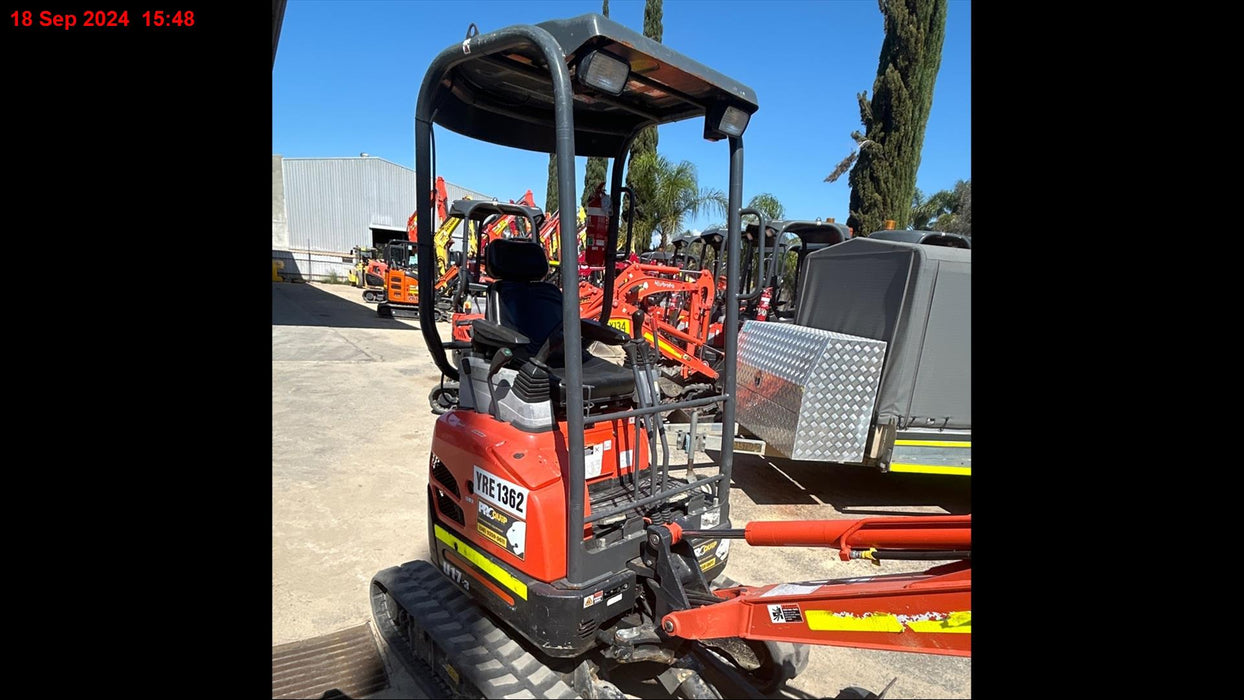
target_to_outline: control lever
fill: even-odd
[[[491,380],[494,375],[508,362],[514,357],[513,351],[509,348],[499,348],[495,354],[490,364],[487,379]]]
[[[486,382],[488,387],[490,404],[489,410],[493,417],[500,419],[498,412],[498,405],[495,395],[495,389],[493,383],[493,378],[508,361],[513,358],[513,351],[507,347],[503,347],[498,349],[490,363],[488,372],[486,378]]]

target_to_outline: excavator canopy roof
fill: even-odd
[[[561,50],[572,80],[576,155],[616,157],[631,133],[646,125],[665,124],[712,113],[719,115],[730,106],[750,116],[759,108],[754,90],[601,15],[588,14],[573,18],[543,22],[535,25],[549,33]],[[543,152],[555,152],[555,127],[553,85],[543,51],[529,41],[516,41],[511,28],[477,35],[442,53],[433,66],[448,65],[438,76],[430,72],[427,79],[436,81],[434,122],[468,137],[507,146]],[[614,96],[583,83],[583,59],[596,51],[626,62],[630,67],[620,94]]]

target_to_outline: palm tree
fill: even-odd
[[[755,209],[765,214],[766,218],[771,221],[782,219],[785,214],[784,206],[772,193],[761,193],[752,197],[749,201],[746,208]],[[727,228],[727,222],[719,222],[708,228],[719,228],[723,230]],[[743,218],[742,223],[744,227],[750,222],[754,223],[754,217],[748,215]],[[729,205],[723,197],[720,203],[720,209],[724,212]]]
[[[660,236],[660,247],[664,250],[672,236],[684,229],[683,222],[707,209],[724,213],[726,198],[721,191],[714,189],[701,189],[698,185],[696,167],[687,160],[675,164],[656,152],[638,154],[631,162],[629,175],[636,198],[636,218],[632,248],[636,252],[643,252],[649,249],[653,233]]]
[[[930,223],[952,211],[956,200],[954,193],[948,190],[942,190],[932,194],[926,199],[917,187],[913,195],[910,223],[912,229],[919,230],[926,230]]]

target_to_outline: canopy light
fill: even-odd
[[[593,51],[585,56],[578,65],[577,74],[579,78],[584,84],[614,96],[620,95],[624,88],[629,77],[630,67],[626,61],[600,51]]]
[[[704,139],[715,141],[728,137],[740,137],[747,127],[751,115],[736,107],[719,102],[707,111],[705,120]]]
[[[734,107],[728,107],[725,111],[720,123],[718,129],[730,136],[740,137],[747,126],[750,115]]]

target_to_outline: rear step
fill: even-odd
[[[575,698],[580,696],[557,673],[544,664],[498,626],[460,589],[428,562],[414,561],[378,572],[372,581],[371,600],[375,624],[392,656],[400,658],[415,679],[428,679],[432,673],[442,693],[428,696],[445,698],[466,697],[502,698],[521,697],[552,698]]]

